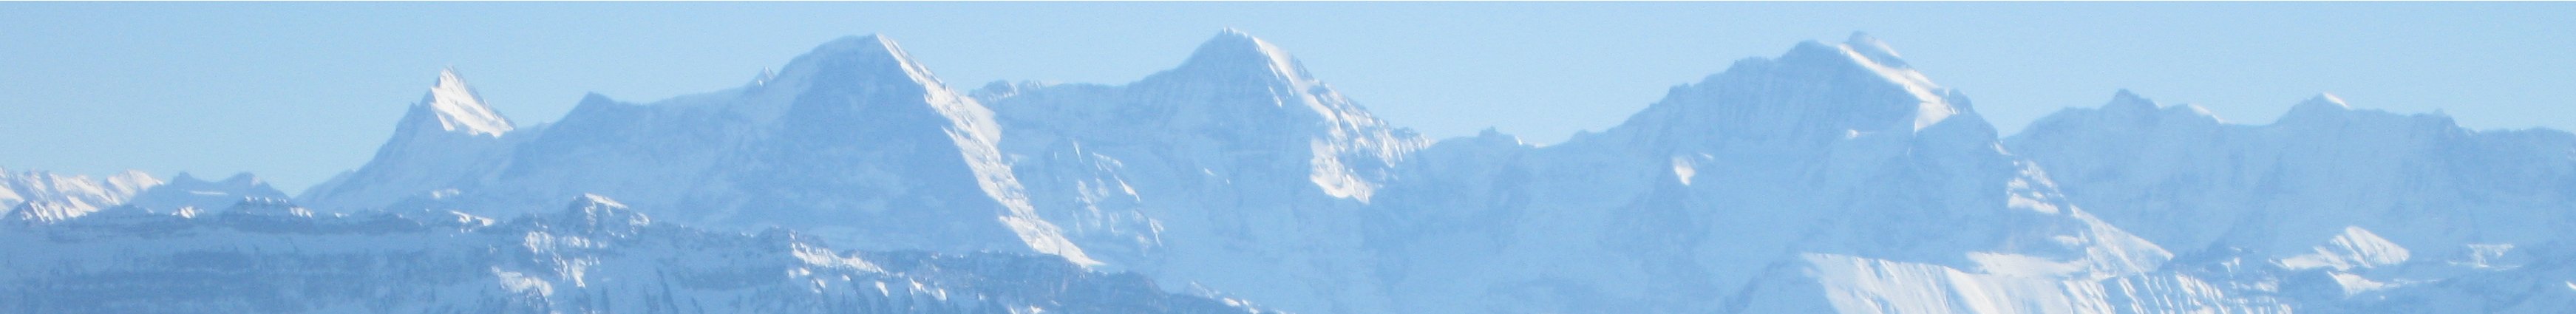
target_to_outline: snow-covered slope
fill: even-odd
[[[132,197],[164,182],[140,171],[129,170],[99,181],[84,175],[66,175],[43,171],[10,172],[0,168],[0,205],[10,209],[7,214],[7,220],[41,223],[64,220],[125,203]]]
[[[47,224],[64,219],[71,219],[129,201],[140,193],[162,184],[162,180],[139,170],[118,171],[107,180],[90,180],[90,175],[60,175],[42,170],[27,170],[23,172],[10,172],[0,169],[0,205],[9,209],[4,221],[19,221],[23,224]]]
[[[1371,256],[1363,247],[1363,206],[1379,196],[1393,165],[1427,142],[1410,131],[1389,126],[1315,78],[1281,48],[1239,31],[1225,30],[1207,41],[1179,66],[1122,86],[992,83],[974,93],[994,107],[1006,132],[1002,143],[1042,216],[1066,228],[1068,237],[1113,267],[1151,272],[1175,286],[1193,284],[1247,296],[1265,303],[1315,312],[1362,313],[1386,312],[1387,294],[1370,284]]]
[[[1372,245],[1386,261],[1377,272],[1401,297],[1398,312],[1790,313],[1794,312],[1993,313],[2068,312],[2131,307],[2149,312],[2192,310],[2156,302],[2177,299],[2227,299],[2221,294],[2178,294],[2198,281],[2155,271],[2171,256],[2157,246],[2112,227],[2060,199],[2040,169],[2000,149],[1993,128],[1976,115],[1964,96],[1929,82],[1878,40],[1857,34],[1844,44],[1803,43],[1778,58],[1745,60],[1699,83],[1675,87],[1665,98],[1604,133],[1578,135],[1564,144],[1535,148],[1500,134],[1443,141],[1407,164],[1371,210]],[[2258,301],[2198,306],[2246,311],[2262,310]]]
[[[554,212],[562,199],[608,194],[655,218],[727,233],[783,228],[857,249],[1048,254],[1090,270],[1137,271],[1187,295],[1238,297],[1288,311],[1323,313],[2247,313],[2488,308],[2544,309],[2569,302],[2528,288],[2566,273],[2544,261],[2570,255],[2532,248],[2564,246],[2570,200],[2576,198],[2575,136],[2555,131],[2466,131],[2437,116],[2403,116],[2356,110],[2323,96],[2266,127],[2227,124],[2189,106],[2162,107],[2125,92],[2104,109],[2070,109],[2003,141],[1962,94],[1934,83],[1882,41],[1858,34],[1841,43],[1803,42],[1778,57],[1746,59],[1697,83],[1682,85],[1620,125],[1543,148],[1497,132],[1435,142],[1376,118],[1309,72],[1278,45],[1229,29],[1207,41],[1179,66],[1124,85],[995,82],[970,92],[954,91],[891,42],[875,36],[835,39],[742,87],[637,105],[591,94],[561,121],[515,129],[447,72],[370,164],[297,196],[320,214],[257,198],[247,208],[324,217],[370,210],[464,212],[488,217]],[[2521,291],[2509,301],[2419,302],[2500,289]],[[514,291],[593,291],[505,278]],[[2543,279],[2496,281],[2506,273]],[[511,268],[517,279],[541,269]]]
[[[253,175],[246,173],[238,174],[219,182],[206,182],[183,172],[165,182],[140,171],[130,170],[103,180],[92,180],[85,176],[55,174],[44,171],[31,171],[16,173],[0,173],[0,204],[9,204],[4,220],[29,225],[57,223],[104,211],[124,210],[163,213],[190,212],[224,208],[248,199],[286,199],[286,194],[272,188]]]
[[[1035,213],[995,147],[1000,135],[988,109],[948,89],[892,42],[869,36],[838,39],[793,60],[774,77],[740,88],[635,106],[592,94],[561,121],[539,131],[482,127],[506,124],[477,101],[449,99],[462,95],[447,74],[370,165],[299,196],[304,202],[333,211],[439,209],[502,215],[541,210],[543,201],[593,193],[627,198],[647,213],[724,231],[787,227],[871,249],[929,249],[947,252],[1014,251],[1054,254],[1082,263],[1094,263]]]
[[[2499,310],[2536,301],[2497,297],[2480,302],[2440,302],[2466,308],[2427,308],[2381,304],[2346,307],[2337,303],[2401,297],[2412,291],[2377,295],[2363,292],[2416,285],[2432,286],[2399,291],[2439,290],[2483,285],[2500,271],[2541,275],[2558,280],[2576,280],[2559,271],[2512,270],[2534,259],[2531,248],[2568,244],[2576,218],[2576,135],[2556,130],[2468,130],[2437,113],[2406,115],[2353,108],[2333,95],[2321,95],[2299,104],[2278,120],[2264,125],[2232,124],[2191,105],[2161,106],[2124,90],[2101,108],[2069,109],[2043,119],[2009,141],[2010,147],[2051,170],[2072,203],[2101,213],[2103,219],[2193,258],[2196,268],[2224,268],[2250,286],[2279,285],[2280,293],[2303,298],[2313,309],[2359,311],[2411,308],[2424,312]],[[2498,295],[2537,294],[2561,305],[2576,297],[2575,287],[2553,287],[2553,291],[2489,291]]]
[[[223,211],[188,215],[116,210],[48,225],[0,226],[0,296],[0,311],[19,313],[761,313],[1262,313],[1239,302],[1167,294],[1139,275],[1092,272],[1058,258],[992,254],[951,254],[910,251],[838,251],[807,235],[775,229],[757,234],[714,233],[658,222],[603,197],[583,196],[564,209],[503,220],[452,212],[375,213],[314,215],[279,200],[247,202]]]
[[[2576,266],[2576,250],[2571,250],[2564,241],[2514,249],[2502,264],[2481,265],[2486,270],[2438,280],[2400,283],[2378,287],[2379,292],[2362,294],[2342,302],[2311,307],[2319,313],[2567,313],[2576,307]],[[2479,259],[2493,259],[2500,256],[2486,256]]]
[[[478,170],[502,166],[511,144],[531,138],[537,130],[520,130],[484,103],[453,69],[443,71],[420,102],[414,103],[396,125],[394,134],[365,166],[336,176],[303,192],[299,197],[316,203],[363,208],[380,208],[392,202],[431,200],[455,196],[461,187],[471,185],[478,177]]]
[[[2544,130],[2479,132],[2461,129],[2442,115],[2403,115],[2352,109],[2328,94],[2303,102],[2272,125],[2230,124],[2187,104],[2163,107],[2124,91],[2111,103],[2099,109],[2073,109],[2050,116],[2014,138],[2011,146],[2052,170],[2076,201],[2099,207],[2108,219],[2157,241],[2195,250],[2218,246],[2236,246],[2297,255],[2307,245],[2356,224],[2409,246],[2475,241],[2529,242],[2553,238],[2554,218],[2493,216],[2544,213],[2576,196],[2576,163],[2565,155],[2576,139],[2562,132]],[[2432,252],[2466,249],[2425,247]]]

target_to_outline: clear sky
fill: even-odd
[[[1327,3],[46,3],[0,2],[0,167],[102,175],[131,167],[166,176],[185,170],[207,178],[254,171],[291,193],[368,161],[408,104],[418,101],[443,67],[455,66],[495,108],[524,126],[556,120],[590,91],[637,103],[733,87],[833,37],[878,33],[895,40],[949,84],[967,89],[995,79],[1122,84],[1178,64],[1196,44],[1231,26],[1286,48],[1320,78],[1393,123],[1445,139],[1492,127],[1544,144],[1615,125],[1677,84],[1696,82],[1741,58],[1775,56],[1802,40],[1838,41],[1857,30],[1886,40],[1932,80],[1969,94],[1979,111],[2007,133],[2060,108],[2097,106],[2123,87],[2166,103],[2197,103],[2234,122],[2267,123],[2297,101],[2330,91],[2358,106],[2407,113],[2444,111],[2471,128],[2576,127],[2576,3]]]

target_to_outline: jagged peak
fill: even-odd
[[[437,80],[420,103],[415,105],[412,112],[407,115],[407,124],[419,124],[413,127],[428,127],[433,120],[439,131],[473,135],[497,137],[515,129],[514,125],[505,117],[490,108],[462,78],[453,67],[442,69]]]
[[[1905,66],[1884,43],[1865,34],[1856,34],[1849,43],[1829,44],[1817,41],[1803,41],[1776,58],[1747,58],[1699,83],[1675,88],[1666,99],[1633,117],[1654,120],[1681,119],[1638,125],[1646,129],[1680,129],[1656,132],[1709,133],[1687,125],[1717,123],[1740,134],[1778,132],[1804,134],[1843,134],[1851,132],[1921,132],[1959,115],[1974,115],[1965,96],[1934,83],[1915,70]],[[1755,106],[1768,108],[1711,110],[1690,108],[1702,106]],[[1868,99],[1821,100],[1856,96],[1873,97]],[[1764,97],[1734,97],[1758,93]],[[1809,128],[1814,130],[1786,131],[1791,128]],[[1792,86],[1824,87],[1783,89]]]
[[[2165,105],[2126,89],[2118,89],[2111,98],[2098,108],[2066,108],[2033,123],[2034,128],[2061,117],[2088,117],[2092,119],[2107,119],[2132,123],[2224,123],[2204,107],[2190,104]]]
[[[1200,72],[1204,71],[1246,73],[1261,73],[1294,81],[1310,81],[1301,65],[1290,55],[1275,45],[1234,28],[1226,28],[1199,46],[1193,53],[1176,71]]]
[[[872,33],[867,35],[854,35],[838,37],[819,45],[809,53],[822,53],[826,54],[843,53],[865,53],[890,56],[895,53],[896,47],[890,40],[881,34]]]
[[[900,45],[880,34],[873,34],[864,36],[846,36],[829,41],[794,59],[784,68],[764,81],[763,86],[808,79],[825,71],[858,71],[874,76],[900,75],[918,84],[936,89],[945,87],[931,72],[919,64],[902,49]]]

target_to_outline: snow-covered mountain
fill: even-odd
[[[220,212],[149,213],[137,210],[112,210],[47,225],[0,226],[0,294],[0,312],[23,313],[744,313],[1262,313],[1237,301],[1166,294],[1138,275],[1093,272],[1059,258],[998,254],[953,254],[912,251],[837,251],[812,237],[777,229],[755,234],[710,232],[658,222],[604,197],[584,196],[561,210],[503,220],[452,212],[318,214],[278,200],[247,201]]]
[[[513,141],[523,141],[532,130],[520,131],[507,119],[486,105],[453,69],[442,70],[430,90],[419,102],[413,104],[397,124],[393,138],[379,148],[374,158],[363,168],[341,174],[304,192],[304,199],[337,200],[359,199],[374,200],[402,199],[422,191],[429,191],[431,199],[453,196],[455,186],[475,179],[473,170],[496,167]],[[369,184],[342,184],[347,182],[365,182]]]
[[[2157,271],[2172,255],[2063,201],[2040,168],[2002,150],[1992,127],[1975,114],[1966,97],[1927,80],[1876,39],[1858,34],[1843,44],[1803,43],[1777,58],[1744,60],[1698,83],[1676,87],[1663,99],[1605,133],[1579,134],[1564,144],[1536,148],[1500,134],[1445,141],[1423,152],[1373,209],[1385,280],[1399,287],[1404,311],[1446,312],[1765,313],[1937,313],[1964,312],[2043,313],[2124,309],[2142,312],[2261,311],[2268,307],[2218,294],[2177,293],[2198,281]]]
[[[5,192],[12,196],[25,197],[25,201],[14,204],[1,221],[23,225],[40,225],[58,223],[97,213],[119,211],[154,213],[191,213],[226,208],[245,201],[262,200],[285,200],[286,194],[273,188],[252,174],[240,173],[218,182],[204,181],[184,172],[166,181],[135,170],[129,170],[104,180],[91,180],[85,176],[52,174],[44,171],[32,171],[8,175]]]
[[[744,87],[639,106],[596,95],[586,98],[559,123],[513,130],[448,71],[406,118],[374,162],[299,196],[299,202],[333,210],[401,210],[434,209],[505,215],[540,210],[544,201],[588,194],[610,195],[629,200],[647,212],[681,222],[729,230],[787,227],[868,249],[931,249],[954,252],[996,250],[1054,254],[1082,263],[1094,263],[1047,221],[1037,217],[995,146],[1000,134],[989,110],[949,89],[890,41],[872,36],[836,39],[792,61],[775,76]]]
[[[141,171],[129,170],[101,180],[82,175],[66,175],[43,171],[10,172],[0,168],[0,204],[9,207],[8,221],[49,222],[72,218],[124,203],[132,197],[164,182]]]
[[[1350,313],[1384,312],[1391,296],[1372,283],[1373,255],[1365,251],[1364,210],[1391,177],[1392,167],[1428,142],[1410,131],[1391,127],[1318,80],[1282,49],[1242,32],[1227,30],[1204,43],[1177,67],[1122,86],[1083,84],[1055,85],[992,83],[972,94],[992,105],[1004,130],[1001,150],[1011,158],[1041,216],[1063,227],[1074,242],[1112,267],[1150,272],[1174,286],[1199,285],[1302,311]]]
[[[2364,312],[2394,310],[2413,312],[2565,312],[2576,297],[2576,279],[2555,265],[2576,257],[2562,248],[2576,238],[2576,216],[2576,135],[2552,129],[2469,131],[2439,113],[2406,115],[2352,108],[2334,95],[2321,95],[2301,103],[2269,125],[2228,123],[2191,104],[2163,106],[2124,90],[2102,107],[2069,109],[2043,119],[2008,141],[2012,148],[2051,170],[2071,202],[2100,213],[2105,219],[2193,259],[2191,267],[2226,273],[2252,285],[2278,285],[2279,293],[2299,298],[2312,308]],[[2542,292],[2529,287],[2484,287],[2485,291],[2428,298],[2416,293],[2498,283],[2500,272],[2543,276],[2503,281],[2557,280]],[[2471,295],[2492,296],[2482,303],[2443,299]],[[2399,305],[2437,299],[2429,305]]]
[[[1660,102],[1601,132],[1541,147],[1493,131],[1436,142],[1377,118],[1321,81],[1281,47],[1233,29],[1217,33],[1178,66],[1125,85],[993,82],[971,91],[954,90],[881,36],[835,39],[742,87],[640,104],[590,94],[559,122],[516,126],[445,71],[368,165],[303,192],[290,203],[254,179],[238,176],[219,183],[182,176],[148,190],[19,195],[83,195],[84,209],[19,209],[49,223],[22,224],[14,245],[74,253],[4,265],[89,265],[101,256],[168,256],[158,262],[95,262],[98,268],[11,268],[19,286],[105,280],[148,289],[280,291],[278,294],[152,294],[199,311],[1241,311],[1246,299],[1268,309],[1305,313],[2286,313],[2286,312],[2555,312],[2576,304],[2576,260],[2566,230],[2576,212],[2576,136],[2554,130],[2467,131],[2436,114],[2410,116],[2352,109],[2328,95],[2302,105],[2272,125],[2232,125],[2190,106],[2160,106],[2123,90],[2109,106],[2061,111],[2006,139],[1984,120],[1964,94],[1938,85],[1904,61],[1895,48],[1859,33],[1841,43],[1804,42],[1775,57],[1739,60],[1725,72],[1672,88]],[[183,278],[256,273],[258,288],[156,281],[121,272],[174,272]],[[14,304],[57,309],[112,293],[96,290]],[[404,288],[319,284],[355,277],[432,283]],[[252,263],[243,273],[188,268],[187,263]],[[867,291],[864,282],[920,282],[913,289]],[[981,303],[922,297],[971,290]],[[434,262],[385,262],[384,256],[434,256]],[[815,250],[823,241],[862,251]]]

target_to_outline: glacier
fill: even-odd
[[[639,104],[590,94],[559,121],[520,125],[477,96],[454,69],[442,71],[369,163],[290,197],[245,174],[218,181],[128,173],[102,180],[37,172],[8,173],[7,287],[28,296],[0,306],[39,312],[962,312],[1653,313],[2560,313],[2576,308],[2568,232],[2576,202],[2576,137],[2559,130],[2468,130],[2437,113],[2404,115],[2357,108],[2323,93],[2264,126],[2227,122],[2191,104],[2160,104],[2124,89],[2098,108],[2067,108],[2007,137],[1979,115],[1967,94],[1937,84],[1884,41],[1859,32],[1840,42],[1802,41],[1776,57],[1741,59],[1722,72],[1679,86],[1619,124],[1543,146],[1495,131],[1437,141],[1378,118],[1271,42],[1227,28],[1171,68],[1125,84],[993,82],[963,91],[947,84],[884,35],[832,40],[743,86]]]

